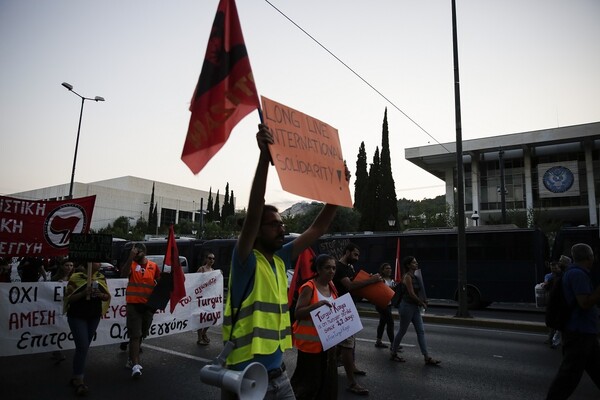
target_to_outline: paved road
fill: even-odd
[[[431,354],[444,361],[440,367],[424,367],[412,327],[403,341],[403,355],[408,361],[402,364],[389,361],[387,350],[374,348],[376,319],[365,316],[361,319],[365,328],[358,334],[356,353],[359,366],[369,372],[367,376],[359,378],[361,383],[371,390],[369,398],[498,400],[511,399],[542,399],[560,361],[560,352],[543,346],[544,334],[524,331],[470,326],[426,323],[427,340]],[[144,374],[139,381],[133,381],[128,370],[123,368],[127,356],[114,345],[91,348],[86,380],[90,387],[89,399],[130,400],[140,398],[145,400],[192,399],[220,399],[220,390],[200,382],[199,371],[207,363],[212,361],[220,350],[220,329],[212,328],[208,332],[213,342],[210,346],[200,347],[195,344],[195,333],[191,332],[145,341],[143,354]],[[67,384],[70,373],[70,362],[73,351],[67,351],[68,360],[57,366],[52,363],[48,354],[0,358],[0,369],[2,376],[0,398],[24,400],[43,399],[66,399],[75,397]],[[586,375],[572,399],[581,400],[600,398],[600,392]],[[356,399],[359,397],[345,391],[346,379],[341,368],[339,378],[340,399]],[[295,350],[286,352],[285,359],[291,373],[295,365]]]

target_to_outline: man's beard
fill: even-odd
[[[283,235],[281,236],[277,236],[274,240],[270,241],[260,238],[258,239],[262,247],[267,250],[274,253],[275,252],[279,250],[283,247],[283,241],[284,237]],[[279,243],[279,240],[281,240],[281,243]]]

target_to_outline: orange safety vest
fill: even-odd
[[[156,263],[148,260],[143,273],[140,265],[134,261],[131,266],[128,283],[126,291],[126,302],[129,303],[143,304],[147,303],[148,299],[156,284],[156,282],[160,277],[160,271]]]
[[[323,351],[323,349],[317,330],[312,321],[312,319],[309,314],[308,318],[296,320],[293,325],[293,343],[296,348],[306,353],[319,353]],[[309,304],[316,304],[319,300],[318,291],[312,279],[300,287],[300,293],[306,285],[312,289],[312,297]],[[337,299],[337,293],[331,282],[329,284],[333,299]]]

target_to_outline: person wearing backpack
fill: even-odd
[[[593,266],[594,256],[592,249],[587,244],[579,243],[571,248],[573,263],[564,274],[561,281],[564,296],[567,303],[573,306],[566,324],[562,333],[563,349],[562,347],[563,359],[556,375],[550,386],[546,399],[550,400],[559,399],[566,399],[573,393],[585,371],[600,390],[600,344],[598,340],[598,308],[596,304],[600,299],[600,286],[594,290],[590,272]]]

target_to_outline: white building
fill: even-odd
[[[120,216],[128,217],[133,226],[140,217],[148,221],[150,202],[154,184],[154,203],[157,207],[158,225],[160,226],[177,223],[181,220],[201,221],[202,210],[206,210],[209,192],[130,176],[125,176],[112,179],[88,183],[74,182],[73,197],[77,198],[95,195],[96,199],[92,218],[91,229],[97,230],[111,224]],[[11,194],[11,197],[40,200],[64,200],[68,198],[69,184],[64,184],[34,190]],[[219,203],[222,207],[224,201],[224,195],[219,195]],[[213,201],[216,201],[216,193],[212,193]]]
[[[570,225],[581,225],[598,226],[598,201],[600,194],[600,122],[491,137],[463,141],[463,156],[465,188],[465,215],[471,217],[478,210],[480,225],[491,219],[498,221],[502,213],[502,187],[504,187],[504,210],[532,213],[539,212]],[[456,143],[446,143],[405,149],[405,158],[444,181],[446,185],[446,203],[455,209],[456,167]]]

